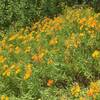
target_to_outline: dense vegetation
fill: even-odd
[[[0,100],[100,100],[100,20],[99,5],[99,1],[97,0],[39,0],[1,0],[0,13]]]
[[[71,6],[79,4],[88,4],[88,5],[93,7],[96,11],[99,11],[100,9],[100,0],[0,0],[0,6],[1,4],[0,9],[0,29],[9,28],[11,26],[19,27],[22,26],[30,25],[32,21],[36,21],[45,16],[52,17],[56,15],[61,14],[65,6],[66,5]]]

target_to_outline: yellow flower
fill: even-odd
[[[89,96],[93,96],[97,95],[100,91],[100,87],[98,83],[99,82],[91,82],[89,90],[87,92],[88,97]]]
[[[8,41],[12,41],[16,39],[18,35],[19,34],[13,34],[9,37]]]
[[[30,70],[26,70],[24,77],[24,80],[26,80],[31,77],[32,73],[32,72],[31,68]]]
[[[5,100],[9,100],[9,97],[7,96],[6,95]]]
[[[92,88],[95,93],[96,93],[100,92],[100,88],[97,82],[91,82],[90,86],[91,90]]]
[[[11,53],[12,53],[14,49],[14,45],[12,44],[10,44],[8,48],[9,49],[8,52]]]
[[[81,31],[84,27],[84,25],[81,25],[80,28]]]
[[[36,33],[36,35],[34,37],[35,40],[38,41],[40,40],[41,36],[39,33]]]
[[[33,64],[27,64],[26,67],[27,69],[31,69],[32,65]]]
[[[15,53],[18,54],[21,50],[18,46],[15,48]]]
[[[39,54],[38,57],[40,61],[41,61],[45,54],[43,52]]]
[[[16,64],[12,64],[10,68],[12,69],[15,68]]]
[[[23,41],[24,39],[25,41],[25,36],[21,34],[21,35],[18,36],[18,39]]]
[[[86,98],[81,96],[79,100],[86,100]]]
[[[26,67],[25,75],[24,76],[24,80],[26,80],[31,77],[32,73],[32,64],[27,64]]]
[[[15,68],[15,72],[17,75],[20,71],[20,68],[21,67],[17,66]]]
[[[95,50],[92,54],[92,57],[95,59],[100,57],[100,51],[99,50]]]
[[[5,96],[3,94],[1,97],[1,100],[5,100]]]
[[[52,45],[53,46],[57,44],[58,42],[57,38],[56,37],[52,39],[51,39],[49,43],[49,45]]]
[[[8,68],[4,71],[3,76],[8,76],[9,78],[11,71],[10,73],[10,69]]]
[[[77,48],[78,48],[78,44],[79,45],[77,41],[74,42],[74,47]]]
[[[3,49],[7,48],[6,39],[3,39],[1,42],[1,46]]]
[[[25,50],[25,53],[29,53],[31,51],[31,47],[27,47]]]
[[[86,34],[83,33],[79,33],[79,36],[82,37]]]
[[[0,63],[4,63],[6,59],[7,58],[1,55],[0,56]]]
[[[34,37],[33,36],[33,32],[31,32],[27,35],[26,39],[29,41],[31,41]]]
[[[51,60],[50,58],[48,61],[48,64],[52,64],[53,62],[52,58]]]
[[[81,90],[80,91],[80,87],[77,83],[71,88],[71,92],[73,96],[77,97],[79,94]]]
[[[87,20],[85,18],[81,18],[83,19],[80,19],[79,23],[82,24]]]

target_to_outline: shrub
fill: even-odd
[[[60,4],[61,0],[43,0],[45,1],[41,0],[29,0],[31,1],[27,0],[10,0],[4,1],[6,0],[1,0],[0,3],[1,4],[0,9],[0,27],[9,27],[10,25],[14,25],[17,21],[17,25],[24,26],[25,26],[31,23],[31,21],[36,20],[37,20],[41,17],[46,16],[52,16],[61,12],[61,8],[59,2]]]

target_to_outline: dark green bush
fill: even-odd
[[[37,20],[41,17],[46,16],[51,16],[56,14],[62,11],[61,10],[60,4],[62,0],[0,0],[0,5],[1,3],[0,10],[0,27],[8,27],[9,25],[13,25],[17,22],[18,25],[23,25],[21,26],[29,24],[32,20],[33,22],[33,19]]]
[[[93,0],[93,5],[95,12],[100,12],[100,0]]]

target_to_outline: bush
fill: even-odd
[[[1,4],[0,9],[0,27],[7,27],[11,25],[13,25],[17,22],[18,22],[17,24],[24,26],[25,26],[31,23],[31,21],[36,20],[37,20],[41,17],[46,16],[51,16],[61,12],[61,7],[59,5],[61,4],[58,4],[62,1],[60,0],[43,0],[45,1],[41,0],[29,0],[31,1],[27,0],[10,0],[4,1],[6,0],[1,0],[0,3]]]
[[[100,12],[100,0],[94,0],[93,5],[95,12]]]

